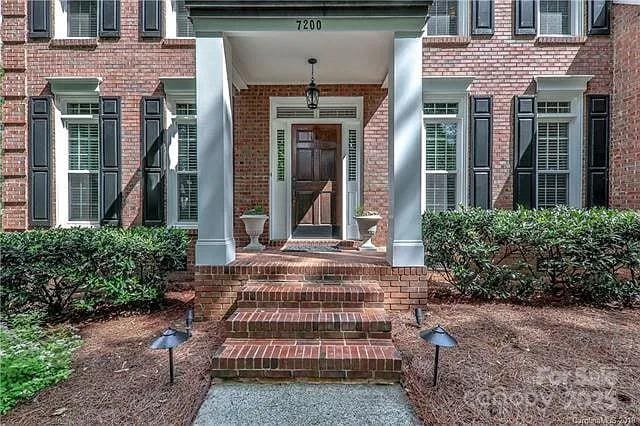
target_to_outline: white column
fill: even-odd
[[[197,146],[198,168],[198,239],[196,245],[196,265],[225,265],[235,259],[235,242],[233,236],[233,137],[230,76],[232,63],[231,58],[231,50],[221,34],[197,36],[196,41],[196,85],[198,142]]]
[[[389,168],[389,230],[387,248],[387,259],[392,266],[424,266],[424,251],[421,232],[421,175],[422,171],[421,146],[423,128],[422,115],[422,41],[421,34],[398,34],[394,36],[392,61],[389,74],[388,160]]]

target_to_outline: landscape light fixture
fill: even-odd
[[[317,62],[317,58],[309,58],[308,62],[311,66],[311,80],[309,84],[305,90],[305,95],[308,109],[314,110],[318,108],[319,98],[320,92],[315,82],[314,75],[314,66]]]
[[[419,327],[421,325],[423,317],[423,313],[421,308],[420,307],[416,307],[414,312],[416,323]]]
[[[435,354],[434,369],[433,384],[434,388],[437,384],[438,365],[439,357],[439,350],[440,346],[447,347],[456,347],[458,344],[455,338],[454,338],[443,328],[439,324],[435,328],[421,332],[420,337],[428,343],[435,345]]]
[[[192,331],[193,327],[194,317],[193,309],[189,309],[187,312],[186,317],[186,328],[188,337],[192,337]]]
[[[162,335],[154,340],[151,345],[151,349],[168,349],[169,353],[170,384],[173,384],[174,380],[174,372],[173,349],[188,340],[189,338],[188,334],[174,329],[170,327],[162,333]]]

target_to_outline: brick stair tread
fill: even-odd
[[[243,287],[238,294],[239,301],[309,302],[384,302],[384,292],[377,283],[367,284],[355,284],[351,283],[333,284],[303,283],[264,283],[252,282]]]
[[[213,363],[213,375],[219,377],[254,377],[277,378],[307,377],[312,378],[399,380],[401,370],[401,356],[390,339],[242,339],[228,338],[214,354]]]
[[[285,308],[273,309],[257,308],[253,309],[238,309],[226,320],[227,330],[232,331],[256,331],[286,329],[290,331],[300,330],[313,331],[323,330],[348,331],[391,331],[391,324],[384,310],[372,308],[340,310],[309,308]]]

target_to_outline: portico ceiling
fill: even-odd
[[[270,32],[238,32],[226,33],[232,48],[233,63],[236,70],[247,84],[307,84],[310,78],[310,67],[306,59],[313,57],[319,59],[315,69],[317,84],[346,83],[363,83],[382,84],[388,72],[391,54],[393,36],[391,32],[376,31],[332,32]]]

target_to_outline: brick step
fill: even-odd
[[[266,378],[287,379],[300,378],[324,380],[328,379],[339,380],[365,380],[384,383],[400,381],[402,358],[390,339],[302,339],[298,340],[276,339],[239,339],[229,338],[213,355],[213,376],[223,378]]]
[[[268,309],[256,308],[254,309],[238,309],[228,318],[225,324],[229,336],[239,338],[276,338],[299,339],[330,338],[361,339],[365,338],[386,339],[391,338],[391,324],[386,315],[384,309],[358,309],[335,311],[329,311],[318,309]]]
[[[300,283],[254,282],[250,282],[238,292],[237,304],[238,308],[331,308],[335,309],[382,308],[384,304],[384,293],[377,283],[344,283],[340,284]]]

